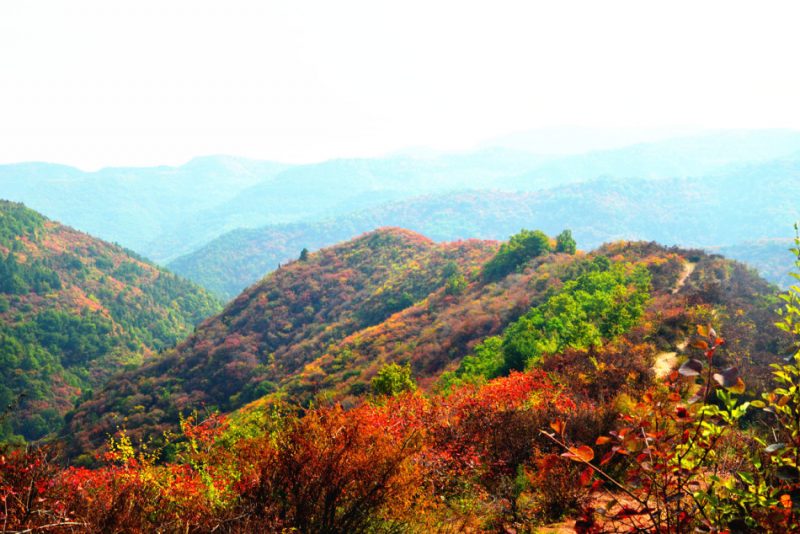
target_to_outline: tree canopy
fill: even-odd
[[[551,251],[550,238],[540,230],[532,231],[524,229],[511,237],[508,242],[503,244],[495,256],[483,267],[483,276],[486,281],[496,281],[506,276],[530,260]]]
[[[575,239],[573,238],[571,230],[565,228],[556,238],[556,246],[555,251],[559,253],[575,254],[577,245]]]

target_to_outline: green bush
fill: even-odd
[[[532,231],[523,229],[519,233],[512,236],[508,242],[502,245],[497,253],[483,268],[483,276],[485,281],[496,281],[506,276],[530,260],[551,251],[550,240],[547,235],[540,231]]]
[[[576,242],[572,235],[571,230],[565,228],[556,238],[556,247],[555,251],[559,253],[564,253],[574,255],[576,252]]]
[[[409,365],[401,366],[395,363],[384,365],[372,380],[372,387],[373,391],[376,395],[389,396],[393,396],[406,391],[415,391],[417,386],[411,374],[411,370]]]

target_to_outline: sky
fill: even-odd
[[[38,160],[72,164],[87,170],[114,165],[180,164],[197,155],[222,153],[290,162],[309,162],[335,157],[374,156],[415,146],[458,151],[514,132],[555,127],[638,129],[800,127],[799,2],[746,1],[520,1],[338,1],[70,0],[3,0],[0,4],[0,163]]]

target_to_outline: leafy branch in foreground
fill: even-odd
[[[602,489],[608,495],[602,506],[589,511],[577,527],[586,532],[599,532],[610,527],[617,531],[694,532],[749,531],[792,532],[800,530],[800,360],[796,341],[794,354],[784,363],[771,365],[778,387],[762,395],[762,400],[740,401],[739,397],[745,393],[745,384],[737,367],[716,368],[717,352],[725,342],[710,326],[699,325],[692,346],[705,357],[691,358],[670,374],[663,386],[652,388],[630,412],[623,415],[621,428],[597,439],[595,444],[603,453],[599,461],[595,461],[595,449],[586,445],[572,445],[565,439],[564,424],[557,420],[550,425],[555,432],[541,432],[565,450],[562,456],[586,466],[580,481],[597,492]],[[800,336],[800,286],[794,285],[781,298],[786,302],[777,326],[798,340]],[[800,234],[792,250],[797,259],[795,263],[800,271]],[[750,407],[762,409],[762,413],[746,414]],[[743,417],[747,414],[749,427],[744,429]]]
[[[711,365],[716,353],[725,341],[710,327],[702,325],[697,327],[698,334],[692,345],[703,353],[704,359],[689,359],[676,371],[672,373],[664,385],[649,390],[629,414],[622,415],[622,425],[607,436],[600,436],[595,443],[605,451],[598,463],[594,461],[594,450],[586,445],[570,446],[555,434],[545,433],[549,438],[566,449],[565,457],[586,465],[583,481],[588,485],[597,480],[612,492],[605,506],[605,521],[635,530],[648,529],[664,532],[680,532],[693,530],[698,522],[710,528],[715,522],[708,497],[716,492],[715,483],[707,476],[717,471],[715,450],[722,438],[746,412],[749,403],[738,404],[734,394],[743,392],[744,384],[735,367],[720,370]],[[609,468],[614,458],[625,465],[622,477],[614,476]],[[560,428],[556,421],[552,428]]]

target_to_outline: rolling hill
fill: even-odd
[[[179,414],[203,406],[229,411],[276,390],[285,378],[298,372],[329,345],[357,331],[374,325],[425,297],[428,293],[446,282],[446,275],[453,270],[469,272],[491,256],[496,244],[476,241],[439,245],[417,234],[399,229],[387,229],[371,233],[349,242],[310,255],[306,261],[298,260],[276,271],[262,283],[241,294],[218,316],[200,325],[195,333],[174,349],[147,363],[140,369],[116,378],[113,383],[82,404],[70,421],[70,433],[76,433],[84,450],[113,432],[123,416],[132,434],[168,428],[176,422]]]
[[[89,396],[93,388],[100,388],[112,374],[129,367],[135,367],[158,351],[172,346],[191,332],[196,324],[219,309],[218,301],[201,288],[151,264],[130,252],[50,220],[22,205],[3,201],[0,205],[0,406],[3,410],[0,419],[0,440],[21,436],[27,439],[36,439],[60,428],[63,417],[80,395]]]
[[[693,321],[715,306],[727,330],[746,330],[749,323],[765,324],[775,302],[772,288],[741,265],[697,250],[669,249],[655,244],[620,242],[587,254],[548,253],[526,258],[508,275],[492,281],[484,276],[485,264],[507,250],[492,241],[468,241],[439,244],[407,230],[381,229],[284,265],[234,299],[220,315],[202,324],[185,342],[136,369],[116,377],[103,389],[77,407],[67,427],[74,455],[94,450],[123,423],[132,439],[155,437],[175,428],[181,415],[199,409],[228,411],[240,409],[252,401],[254,409],[281,398],[300,406],[337,401],[350,406],[370,390],[370,383],[383,366],[392,363],[408,364],[417,382],[426,390],[434,389],[447,372],[456,380],[465,380],[471,371],[461,369],[466,355],[488,353],[495,335],[512,339],[515,321],[534,321],[537,313],[557,313],[562,299],[582,299],[596,291],[618,292],[588,303],[583,322],[608,317],[611,322],[576,328],[598,343],[610,335],[613,324],[637,324],[643,314],[646,327],[631,338],[632,344],[647,339],[650,363],[659,350],[673,350]],[[777,330],[766,328],[742,340],[737,350],[748,355],[741,367],[768,372],[762,362],[775,360]],[[597,310],[612,302],[625,303],[630,296],[632,308]],[[565,347],[586,348],[586,341],[565,339]],[[584,283],[596,289],[572,293]],[[728,316],[725,309],[741,310]]]

